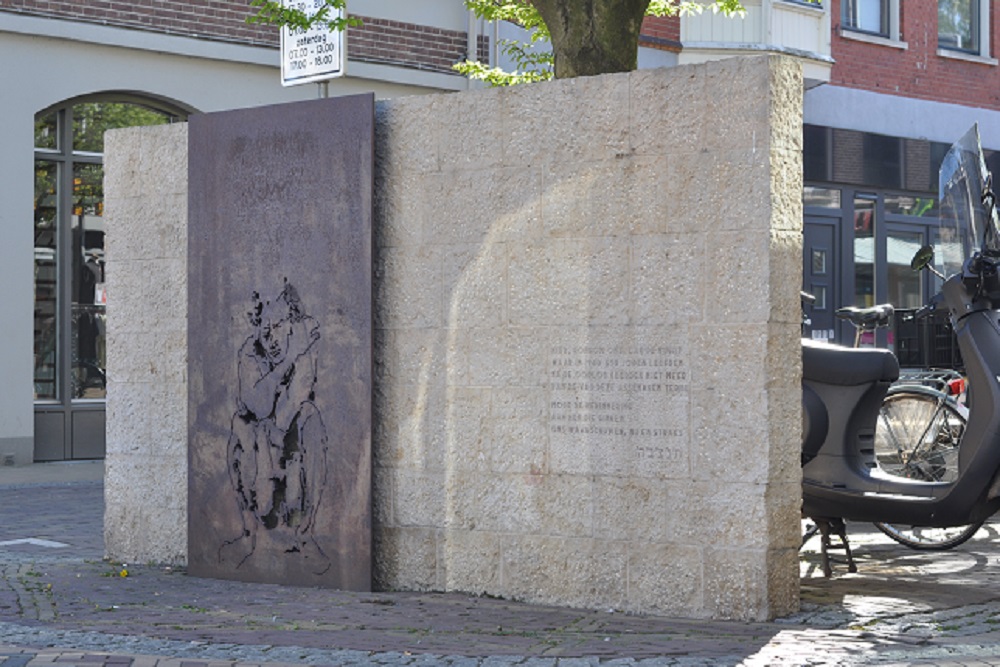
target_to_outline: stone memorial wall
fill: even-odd
[[[797,609],[800,481],[798,289],[801,282],[801,73],[789,59],[761,56],[665,70],[651,70],[478,92],[387,100],[376,104],[374,312],[374,578],[378,588],[465,591],[544,603],[699,617],[761,619]],[[118,425],[122,419],[150,420],[149,411],[122,390],[109,395],[109,468],[108,555],[128,559],[130,547],[177,557],[152,529],[144,538],[117,538],[115,523],[143,511],[117,502],[143,454],[155,457],[153,437]],[[151,223],[127,213],[128,193],[156,190],[139,169],[128,190],[111,188],[115,171],[158,142],[175,151],[181,129],[123,131],[109,146],[109,207],[109,265],[113,267],[116,230]],[[109,301],[109,351],[116,338],[113,293]]]

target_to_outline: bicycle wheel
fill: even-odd
[[[882,471],[888,474],[923,481],[949,482],[957,479],[959,446],[967,421],[968,410],[946,394],[926,387],[902,387],[897,390],[891,390],[883,402],[876,427],[875,440],[875,456]]]
[[[939,528],[912,526],[903,526],[894,524],[875,522],[874,525],[882,532],[895,541],[914,550],[937,551],[950,549],[962,544],[974,536],[982,526],[984,522],[955,527]]]
[[[881,408],[875,434],[875,454],[879,466],[886,474],[924,481],[954,481],[958,475],[958,449],[967,421],[968,410],[945,393],[926,387],[904,387],[890,391]],[[947,550],[964,543],[978,531],[983,522],[955,527],[941,528],[910,526],[876,522],[874,526],[895,541],[915,550]]]

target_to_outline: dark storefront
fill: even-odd
[[[945,365],[952,362],[951,339],[944,322],[931,319],[917,324],[908,317],[937,291],[939,281],[930,272],[914,273],[909,264],[918,247],[936,242],[938,218],[937,196],[939,167],[948,144],[808,125],[804,129],[804,218],[803,289],[817,296],[815,304],[805,308],[811,324],[804,335],[852,345],[855,333],[852,325],[834,317],[838,307],[852,305],[861,307],[890,302],[897,310],[895,327],[877,332],[874,343],[897,351],[904,366]],[[999,156],[987,152],[987,159],[994,171]]]

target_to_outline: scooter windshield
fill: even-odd
[[[945,276],[960,272],[966,259],[979,250],[990,255],[1000,256],[1000,225],[995,208],[988,214],[981,197],[987,185],[988,172],[981,148],[978,125],[974,125],[967,133],[951,147],[944,157],[939,173],[939,208],[940,225],[939,236],[935,249],[936,266]]]

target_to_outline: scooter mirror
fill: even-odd
[[[934,251],[932,246],[928,245],[924,245],[917,251],[911,261],[910,266],[913,271],[920,271],[926,268],[932,263],[934,256]]]

